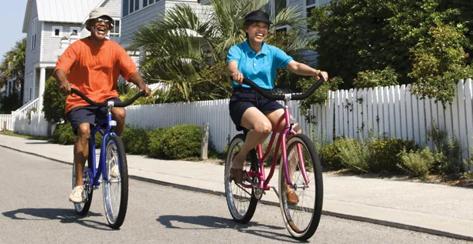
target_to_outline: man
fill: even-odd
[[[90,135],[90,124],[94,124],[96,116],[103,116],[103,111],[99,111],[77,96],[70,95],[71,86],[79,90],[96,102],[101,102],[112,99],[118,99],[117,80],[120,75],[129,81],[137,85],[139,89],[149,95],[150,91],[139,74],[133,61],[122,47],[113,41],[107,39],[107,34],[113,26],[113,19],[100,8],[90,12],[89,17],[85,23],[87,30],[91,33],[89,37],[84,38],[72,43],[58,59],[54,73],[61,89],[69,94],[66,100],[66,114],[77,137],[74,146],[74,164],[76,175],[76,185],[69,196],[69,200],[76,203],[83,202],[83,181],[82,176],[85,163],[88,157],[88,139]],[[125,108],[113,108],[111,112],[113,117],[117,122],[116,133],[121,134],[125,125]]]

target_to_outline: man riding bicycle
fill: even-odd
[[[147,86],[138,72],[134,63],[125,50],[117,43],[107,38],[107,34],[113,26],[113,19],[100,7],[91,12],[85,24],[86,28],[91,34],[87,37],[72,43],[58,59],[54,73],[54,77],[58,80],[60,89],[68,93],[65,110],[67,119],[70,123],[76,136],[74,147],[74,164],[76,175],[76,181],[75,186],[69,196],[69,200],[76,203],[83,202],[83,174],[85,162],[88,157],[88,142],[90,135],[90,124],[95,125],[96,119],[105,118],[106,112],[88,104],[79,97],[70,94],[71,87],[77,89],[96,102],[100,103],[109,100],[118,100],[117,82],[119,75],[138,86],[140,91],[144,91],[146,95],[150,95],[150,90]],[[114,107],[111,112],[113,117],[117,122],[116,132],[119,136],[123,132],[125,124],[125,108]],[[112,168],[111,172],[112,178],[115,173]]]

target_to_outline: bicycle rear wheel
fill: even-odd
[[[116,229],[120,228],[124,221],[127,209],[128,193],[128,176],[126,156],[121,138],[115,135],[109,135],[105,143],[106,157],[105,156],[106,171],[102,172],[103,182],[102,188],[103,192],[103,199],[105,214],[107,220],[111,228]]]
[[[83,199],[86,199],[81,203],[73,203],[75,212],[79,215],[83,216],[87,215],[88,211],[89,211],[92,200],[93,194],[92,180],[90,176],[89,161],[87,161],[84,167],[83,178],[84,186]],[[76,184],[76,176],[75,163],[74,163],[72,168],[72,188],[74,188]]]
[[[235,156],[239,151],[244,142],[245,138],[243,134],[239,134],[234,137],[229,145],[225,163],[224,181],[225,187],[225,194],[228,208],[232,217],[236,222],[244,224],[249,222],[254,214],[257,204],[258,200],[255,196],[253,191],[253,187],[249,186],[248,183],[243,185],[237,184],[232,180],[231,181],[230,172],[232,161]],[[245,164],[243,169],[247,172],[249,172],[251,167],[251,163],[247,163],[255,160],[246,160]]]
[[[280,206],[284,222],[289,233],[295,238],[301,240],[305,240],[311,237],[315,232],[318,226],[321,216],[323,197],[323,190],[322,169],[319,158],[315,151],[315,148],[311,140],[306,135],[296,135],[288,138],[287,145],[288,173],[293,185],[289,187],[286,183],[284,164],[281,158],[280,176],[279,180]],[[288,191],[296,192],[298,203],[288,202]]]

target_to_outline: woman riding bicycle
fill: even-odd
[[[296,61],[280,49],[264,42],[267,36],[271,22],[268,14],[260,10],[257,10],[245,15],[244,28],[247,38],[244,42],[235,45],[230,48],[227,57],[228,68],[231,74],[233,80],[232,84],[233,90],[229,105],[230,115],[238,130],[248,130],[245,141],[239,152],[233,160],[232,167],[230,171],[231,178],[237,183],[241,183],[246,178],[242,169],[248,153],[267,138],[280,119],[284,113],[283,106],[276,101],[272,101],[258,94],[246,85],[242,84],[244,78],[252,80],[260,87],[266,89],[273,89],[276,77],[276,71],[280,68],[286,68],[290,71],[298,75],[307,76],[313,76],[316,80],[320,79],[324,81],[328,81],[328,75],[326,71],[317,70]],[[293,191],[288,189],[287,193],[288,201],[292,203],[298,203],[298,197]],[[300,129],[297,125],[294,129],[297,133],[301,133]],[[274,131],[280,131],[284,126],[283,122],[280,128],[275,128]]]

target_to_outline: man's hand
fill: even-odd
[[[71,84],[67,81],[63,81],[65,82],[60,82],[59,87],[61,91],[67,94],[70,94],[71,92]]]
[[[144,92],[144,93],[146,97],[151,95],[151,91],[147,85],[146,84],[142,87],[140,87],[140,92]]]

